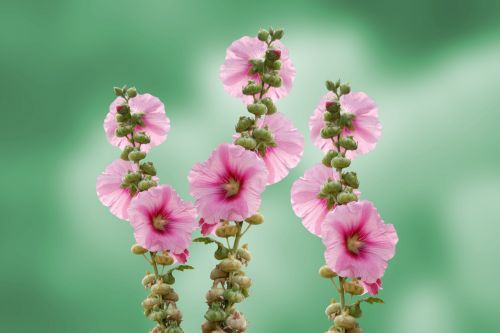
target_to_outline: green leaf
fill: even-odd
[[[194,267],[189,265],[180,265],[178,266],[173,268],[168,271],[168,273],[171,273],[177,270],[178,271],[182,271],[190,269],[194,269]]]
[[[360,300],[362,302],[366,302],[370,304],[378,303],[382,304],[386,303],[380,298],[376,297],[370,297]]]
[[[222,245],[222,246],[224,245],[220,242],[211,238],[212,237],[199,237],[195,239],[194,238],[193,242],[198,242],[206,244],[216,243],[214,244]]]

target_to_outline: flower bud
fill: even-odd
[[[153,309],[153,307],[161,304],[162,302],[163,301],[159,298],[155,297],[149,297],[145,299],[141,304],[145,310],[149,310]]]
[[[246,219],[244,220],[248,223],[252,225],[258,225],[263,223],[264,222],[264,218],[262,214],[258,213],[257,213]]]
[[[116,96],[123,96],[123,91],[122,89],[118,87],[114,87],[113,89]]]
[[[358,199],[356,195],[354,193],[350,192],[342,192],[337,195],[336,199],[339,204],[346,204],[350,202],[357,201]]]
[[[265,42],[267,42],[269,36],[269,32],[267,30],[261,29],[260,31],[259,29],[258,36],[257,34],[259,40]]]
[[[164,254],[154,256],[154,260],[157,264],[165,266],[170,265],[171,265],[174,263],[174,259],[166,253],[162,253]]]
[[[340,134],[341,132],[341,128],[337,126],[326,126],[321,129],[321,136],[323,139],[327,139],[332,138]]]
[[[346,333],[363,333],[363,331],[360,327],[356,327],[351,329],[346,330]]]
[[[148,250],[137,244],[135,244],[131,246],[131,251],[133,254],[140,255],[144,254],[148,252]]]
[[[210,279],[214,280],[223,279],[227,278],[229,274],[228,273],[223,271],[218,267],[217,267],[212,270],[210,275]]]
[[[129,98],[133,98],[137,96],[137,91],[135,87],[132,87],[127,90],[127,95]]]
[[[341,112],[340,115],[340,126],[348,128],[353,129],[353,125],[352,122],[355,117],[355,114],[350,112]]]
[[[237,258],[244,262],[248,262],[251,261],[252,256],[250,252],[247,247],[243,247],[237,250],[236,255]]]
[[[343,147],[348,150],[356,150],[358,147],[357,142],[350,136],[348,137],[341,137],[339,140],[339,145]]]
[[[171,289],[167,294],[162,297],[167,301],[176,302],[179,300],[179,297],[177,293],[172,289]]]
[[[138,187],[139,191],[146,191],[151,188],[157,186],[157,182],[153,180],[148,180],[144,179],[146,180],[142,180],[138,183]]]
[[[273,142],[273,137],[270,131],[264,128],[257,128],[253,130],[253,137],[257,140],[262,142],[269,143]]]
[[[122,114],[126,114],[130,112],[130,109],[128,105],[126,104],[123,104],[116,106],[116,109],[117,113]]]
[[[137,172],[129,172],[129,173],[125,175],[123,180],[125,184],[130,184],[139,182],[142,178],[142,177],[141,173]]]
[[[142,132],[137,132],[133,134],[133,140],[141,144],[149,144],[151,139],[150,138],[146,133],[141,131]]]
[[[153,274],[146,274],[142,280],[142,283],[145,288],[151,288],[154,283],[155,283],[156,279],[155,275]]]
[[[347,329],[352,329],[356,327],[357,323],[355,318],[347,314],[342,314],[340,315],[335,317],[334,322],[336,326],[337,327]]]
[[[282,80],[280,76],[278,74],[274,73],[270,74],[271,73],[266,73],[265,75],[264,73],[262,80],[266,83],[272,87],[280,87],[282,84]]]
[[[340,113],[338,112],[333,113],[329,112],[324,112],[323,115],[323,120],[326,122],[334,122],[339,119],[340,115]]]
[[[284,34],[284,30],[282,29],[277,29],[279,30],[275,30],[272,36],[274,40],[278,40],[282,38],[283,38]]]
[[[242,88],[242,93],[245,95],[254,95],[261,92],[262,88],[262,85],[259,83],[254,82],[256,81],[249,81],[247,85],[246,86]]]
[[[159,281],[151,287],[151,290],[152,294],[157,295],[166,295],[172,291],[171,287],[167,284],[163,282]]]
[[[360,303],[357,302],[352,305],[348,307],[348,311],[350,315],[356,318],[360,318],[362,316],[362,312],[361,308]]]
[[[277,112],[277,108],[272,99],[268,97],[266,97],[261,100],[262,105],[263,104],[266,105],[267,109],[267,115],[271,115]]]
[[[247,289],[251,287],[252,283],[252,281],[248,276],[242,275],[237,275],[232,278],[232,282],[238,284],[239,287],[243,289]]]
[[[167,328],[164,332],[165,333],[184,333],[184,332],[181,327],[177,326],[171,326]]]
[[[325,155],[322,160],[322,162],[325,166],[329,168],[331,167],[331,163],[332,159],[338,155],[338,152],[334,150],[329,150]],[[325,114],[327,114],[326,112]]]
[[[247,131],[255,124],[255,120],[249,117],[245,117],[243,116],[239,118],[238,122],[235,127],[236,132],[241,133]]]
[[[160,310],[158,311],[154,311],[149,314],[148,317],[150,320],[159,322],[165,319],[166,317],[166,313],[164,310]]]
[[[140,170],[145,174],[152,176],[156,176],[157,173],[155,168],[152,162],[145,162],[140,164]]]
[[[359,186],[359,180],[358,180],[356,172],[354,172],[350,171],[352,172],[347,172],[342,174],[342,179],[345,184],[352,188],[357,189]]]
[[[136,162],[137,162],[145,158],[146,157],[146,153],[145,152],[134,149],[134,150],[130,152],[128,156],[129,160]]]
[[[266,51],[265,58],[265,59],[270,61],[272,62],[280,59],[281,55],[281,50],[272,48],[270,48]]]
[[[326,196],[330,194],[334,194],[335,195],[342,191],[342,184],[340,183],[341,182],[329,180],[331,181],[328,181],[322,186],[321,191],[320,193]]]
[[[217,329],[217,325],[214,322],[206,321],[201,325],[202,333],[211,333]]]
[[[214,302],[218,302],[222,300],[223,298],[223,294],[225,290],[226,289],[220,288],[218,288],[214,287],[209,290],[206,295],[206,299],[209,304]]]
[[[276,70],[280,70],[282,66],[282,62],[279,60],[274,61],[271,65],[270,64],[271,69]]]
[[[325,107],[328,112],[333,113],[337,113],[340,111],[341,107],[341,106],[339,102],[340,101],[334,100],[333,101],[329,101],[325,103]]]
[[[226,314],[219,306],[213,305],[206,311],[205,316],[204,316],[207,321],[213,322],[217,322],[225,320],[226,316]]]
[[[259,117],[267,113],[267,108],[265,104],[261,103],[257,102],[259,103],[255,103],[247,105],[247,111]]]
[[[247,321],[244,316],[237,311],[234,311],[226,320],[226,322],[227,326],[233,330],[240,332],[244,331],[246,329],[247,325]]]
[[[131,115],[132,123],[135,125],[139,125],[143,126],[144,124],[143,120],[144,116],[144,113],[140,112],[137,112]]]
[[[243,147],[248,150],[252,150],[256,148],[257,144],[256,140],[252,138],[248,137],[241,137],[237,139],[236,138],[235,144]]]
[[[349,167],[351,163],[351,160],[339,154],[331,160],[331,166],[337,169],[341,169]]]
[[[120,158],[123,160],[127,161],[129,160],[128,157],[129,153],[134,149],[132,146],[126,146],[123,150],[121,154],[120,153]]]
[[[228,273],[233,272],[240,270],[242,265],[240,261],[233,258],[227,258],[223,260],[222,260],[219,265],[220,270],[221,270]]]
[[[340,87],[340,93],[343,95],[349,94],[351,90],[350,86],[348,85],[350,84],[341,84]]]
[[[329,304],[325,310],[325,315],[331,320],[332,320],[338,315],[340,315],[341,311],[341,304],[337,303],[338,302],[334,302],[330,304]]]
[[[348,281],[344,282],[343,286],[345,291],[346,292],[353,295],[361,295],[364,293],[364,289],[363,287],[358,281],[354,280],[355,281]]]
[[[220,260],[222,260],[228,257],[229,253],[229,250],[225,247],[221,245],[220,244],[214,254],[215,259]]]
[[[226,289],[228,290],[225,290],[223,295],[226,300],[231,303],[238,303],[242,302],[245,298],[243,294],[239,291],[235,291],[230,289]]]
[[[319,269],[319,273],[321,277],[329,279],[336,277],[337,275],[335,272],[326,265],[324,265]]]
[[[131,117],[129,113],[125,114],[123,114],[117,113],[115,117],[115,118],[118,123],[123,123],[129,121]]]
[[[133,128],[131,126],[125,125],[121,125],[116,128],[115,133],[117,137],[124,137],[128,135],[133,132]]]
[[[336,91],[337,88],[334,82],[330,80],[327,80],[325,84],[327,89],[328,90],[333,92]]]

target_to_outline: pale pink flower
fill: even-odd
[[[134,234],[136,243],[152,252],[163,251],[169,251],[173,254],[177,254],[182,258],[185,254],[184,252],[190,244],[192,232],[197,228],[196,214],[196,210],[193,204],[183,201],[171,186],[167,185],[161,185],[139,193],[132,201],[129,208],[129,216],[130,222],[134,229]]]
[[[338,206],[326,216],[322,229],[322,239],[325,246],[325,259],[328,266],[340,276],[350,278],[359,278],[367,284],[376,283],[384,274],[388,262],[395,254],[395,249],[398,237],[393,225],[384,223],[374,205],[368,201],[360,201]]]
[[[210,224],[204,221],[206,220],[202,218],[200,218],[199,223],[200,230],[202,234],[203,235],[205,236],[213,233],[217,227],[218,225],[218,223]]]
[[[186,249],[185,250],[177,252],[170,252],[170,254],[174,259],[176,262],[181,263],[186,263],[189,256],[189,251],[190,250]]]
[[[363,281],[361,281],[361,283],[365,291],[365,293],[368,293],[375,296],[376,295],[377,295],[379,290],[383,289],[381,279],[378,279],[376,282],[372,283],[367,283]]]
[[[319,197],[322,186],[330,180],[338,180],[338,175],[332,168],[328,168],[322,164],[317,164],[305,172],[304,176],[296,180],[293,185],[291,191],[291,199],[292,207],[296,215],[301,218],[303,224],[306,229],[315,235],[321,237],[321,228],[326,214],[335,207],[328,208],[327,199]]]
[[[258,38],[245,36],[233,42],[227,50],[225,60],[220,69],[220,77],[223,83],[225,89],[230,95],[243,99],[246,103],[250,103],[254,99],[250,96],[243,95],[242,88],[247,85],[249,80],[260,82],[258,74],[249,75],[249,71],[252,66],[249,60],[256,59],[264,59],[265,53],[267,49],[266,43],[259,40]],[[295,76],[295,69],[289,57],[287,48],[279,41],[275,41],[272,45],[277,49],[281,51],[281,59],[282,65],[279,73],[282,79],[282,86],[278,88],[271,87],[266,95],[274,100],[281,98],[287,95],[291,89]]]
[[[353,129],[345,128],[343,131],[343,136],[352,136],[354,140],[358,143],[358,149],[354,151],[347,151],[346,156],[349,158],[353,158],[359,154],[365,154],[374,149],[381,134],[381,125],[378,119],[378,108],[374,101],[369,96],[362,92],[351,92],[350,94],[341,96],[340,101],[343,110],[354,114],[355,116],[352,122]],[[310,119],[309,124],[311,140],[315,146],[321,149],[325,152],[334,148],[332,141],[329,139],[323,139],[320,134],[321,130],[324,126],[323,114],[326,112],[325,103],[333,99],[334,95],[332,92],[328,92],[321,100]]]
[[[98,196],[103,205],[107,206],[114,215],[123,220],[128,220],[128,210],[132,196],[129,190],[121,187],[123,177],[129,173],[137,171],[137,166],[131,162],[119,159],[114,161],[106,167],[105,171],[97,177],[96,190]]]
[[[152,147],[159,145],[165,140],[170,129],[170,121],[165,112],[164,104],[156,97],[146,93],[147,94],[140,94],[129,100],[129,104],[132,114],[137,113],[144,113],[143,121],[144,126],[139,125],[135,127],[135,131],[143,131],[150,136],[151,143],[141,145],[141,150],[147,151]],[[117,97],[111,104],[107,115],[104,122],[104,128],[109,142],[114,145],[122,149],[129,144],[127,138],[123,137],[117,137],[115,131],[118,125],[115,118],[117,113],[116,108],[120,106],[125,100],[121,97]]]
[[[194,165],[188,176],[190,194],[196,199],[196,205],[199,214],[203,219],[203,223],[212,226],[218,223],[221,219],[233,221],[241,221],[256,213],[261,203],[261,194],[264,190],[268,174],[262,160],[253,152],[232,144],[225,143],[218,146],[213,152],[207,161]]]
[[[303,153],[304,141],[303,135],[294,127],[292,122],[285,117],[281,112],[271,115],[259,118],[256,125],[260,128],[266,127],[272,134],[277,147],[267,147],[266,152],[263,156],[259,153],[259,156],[264,160],[268,173],[267,185],[277,183],[288,175],[290,169],[296,167],[300,160]],[[237,133],[234,138],[241,137]]]

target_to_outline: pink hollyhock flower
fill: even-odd
[[[291,190],[291,199],[292,207],[296,215],[301,218],[303,224],[306,229],[317,236],[321,237],[321,228],[326,215],[333,207],[329,208],[326,198],[320,198],[319,194],[323,185],[329,180],[338,180],[338,175],[334,172],[332,168],[328,168],[322,164],[317,164],[305,172],[304,176],[295,181]]]
[[[129,216],[130,222],[134,229],[134,234],[137,244],[151,251],[170,251],[171,254],[177,254],[181,261],[186,254],[185,251],[189,246],[192,232],[196,229],[197,224],[196,219],[196,210],[191,203],[183,201],[171,186],[167,185],[162,185],[137,194],[137,195],[132,201],[129,208]]]
[[[207,225],[204,230],[212,229],[208,225],[212,226],[218,224],[221,219],[233,221],[241,221],[256,213],[261,203],[261,194],[264,190],[268,175],[263,161],[254,153],[239,146],[225,143],[217,147],[207,161],[195,165],[190,172],[188,177],[190,194],[196,199],[196,205],[199,215],[203,218],[202,223]]]
[[[326,216],[322,229],[322,240],[326,247],[325,256],[327,265],[340,276],[351,278],[359,278],[367,284],[376,283],[383,275],[387,266],[387,262],[394,256],[396,243],[398,242],[398,237],[393,225],[385,224],[373,204],[368,201],[360,201],[338,206]]]
[[[207,235],[211,234],[214,232],[218,225],[218,223],[212,224],[207,223],[206,224],[205,219],[201,218],[199,221],[199,224],[202,235],[206,236]]]
[[[362,92],[351,92],[350,94],[341,96],[340,101],[343,110],[354,114],[355,116],[352,122],[352,129],[345,128],[343,132],[343,136],[353,136],[354,140],[358,143],[358,149],[354,151],[349,151],[345,154],[349,158],[353,158],[359,154],[364,154],[374,149],[381,134],[381,125],[378,119],[378,109],[376,104],[369,96]],[[335,148],[331,140],[323,139],[320,134],[321,130],[324,125],[323,115],[326,111],[325,104],[328,101],[333,99],[334,95],[332,92],[328,92],[321,100],[310,119],[309,124],[311,140],[315,146],[321,149],[325,152]]]
[[[183,250],[185,251],[175,252],[177,253],[171,252],[170,254],[174,259],[177,262],[182,263],[186,263],[189,256],[189,250],[187,249]]]
[[[97,179],[96,190],[99,198],[103,205],[107,206],[114,215],[123,220],[128,220],[128,210],[132,196],[128,188],[121,188],[123,177],[128,174],[129,171],[133,172],[137,171],[137,166],[131,162],[119,159],[114,161],[113,161]]]
[[[248,74],[251,67],[250,60],[255,59],[264,59],[265,53],[267,49],[267,44],[254,37],[245,36],[233,42],[227,50],[225,60],[220,69],[220,77],[223,83],[225,89],[230,95],[243,99],[245,103],[250,103],[254,99],[250,96],[243,95],[242,88],[247,85],[249,80],[260,81],[258,74]],[[288,51],[284,45],[279,41],[275,41],[272,45],[277,49],[281,51],[281,59],[282,65],[279,73],[282,79],[282,86],[278,88],[271,87],[266,95],[274,100],[281,98],[287,95],[291,89],[295,76],[295,69],[289,57]]]
[[[277,147],[268,147],[264,156],[259,153],[266,166],[268,173],[267,185],[277,183],[288,175],[290,169],[296,167],[300,160],[303,153],[304,140],[303,136],[283,114],[279,112],[272,115],[267,116],[258,119],[257,124],[259,128],[267,127],[272,134]],[[233,137],[237,139],[240,135],[238,134]]]
[[[140,94],[129,100],[129,104],[132,114],[137,113],[144,113],[143,121],[144,125],[139,125],[135,127],[135,131],[143,131],[150,136],[151,143],[141,145],[141,150],[147,151],[152,147],[159,145],[165,140],[170,129],[170,120],[166,117],[164,104],[156,97],[149,94]],[[121,97],[117,97],[111,104],[107,115],[104,121],[104,128],[109,142],[114,145],[122,149],[129,144],[127,138],[123,137],[116,137],[115,132],[117,127],[117,123],[115,119],[117,113],[116,108],[120,106],[125,100]]]
[[[367,283],[363,281],[360,282],[365,290],[365,293],[368,293],[367,292],[372,295],[377,295],[379,290],[382,289],[382,283],[380,279],[373,283]]]

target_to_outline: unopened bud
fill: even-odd
[[[282,38],[283,38],[284,34],[284,30],[282,29],[278,29],[274,31],[273,36],[272,34],[273,39],[278,40]]]
[[[357,323],[355,318],[347,314],[342,314],[340,315],[335,317],[334,322],[337,327],[345,329],[351,329],[356,327]]]
[[[282,80],[278,73],[267,73],[263,75],[263,81],[272,87],[280,87],[282,84]]]
[[[162,282],[158,282],[151,287],[151,292],[156,295],[167,295],[172,290],[170,286],[167,284]]]
[[[141,180],[138,184],[138,189],[141,191],[146,191],[151,188],[157,186],[157,182],[153,180],[148,180],[144,179],[146,180]]]
[[[243,301],[245,297],[244,296],[240,291],[230,290],[232,289],[227,289],[224,293],[224,299],[226,300],[230,303],[239,303]]]
[[[339,139],[339,145],[343,147],[348,150],[356,150],[358,147],[357,142],[350,136],[348,137],[343,137]]]
[[[267,115],[271,115],[277,112],[277,108],[272,99],[268,97],[266,97],[261,100],[262,105],[263,104],[266,105],[267,109]]]
[[[265,56],[266,60],[268,60],[272,62],[280,59],[281,55],[281,50],[271,48],[267,50]]]
[[[210,274],[210,278],[213,280],[223,279],[227,278],[229,274],[228,273],[221,270],[221,269],[217,267],[213,269]]]
[[[350,202],[357,201],[358,199],[356,195],[354,193],[350,192],[342,192],[338,194],[336,198],[338,203],[341,204],[346,204]]]
[[[357,281],[353,280],[355,281],[350,281],[344,282],[343,286],[345,291],[346,292],[353,295],[361,295],[364,293],[364,289],[362,285]]]
[[[251,261],[252,257],[252,256],[248,248],[243,247],[239,249],[238,249],[236,253],[236,257],[240,260],[246,262],[247,262]]]
[[[351,160],[339,154],[331,160],[331,166],[335,168],[336,169],[341,169],[349,167],[351,163]]]
[[[119,97],[123,96],[123,91],[122,89],[118,87],[114,87],[113,89],[116,96],[121,96]]]
[[[273,142],[273,137],[270,131],[264,128],[257,128],[253,130],[253,135],[256,140],[262,142],[269,143]]]
[[[118,123],[122,123],[126,122],[131,119],[130,113],[123,114],[117,113],[115,117],[115,118]]]
[[[127,90],[127,94],[129,98],[133,98],[137,96],[137,91],[135,87],[132,87]]]
[[[332,113],[336,113],[340,111],[341,107],[340,103],[338,101],[334,100],[335,101],[329,101],[325,103],[325,107],[327,111]]]
[[[117,113],[122,114],[126,114],[130,112],[130,108],[126,104],[122,104],[117,106],[116,105],[116,109]]]
[[[128,156],[129,160],[136,162],[137,162],[145,158],[146,156],[146,152],[141,151],[137,150],[134,150],[130,152]]]
[[[262,88],[262,85],[253,81],[249,81],[247,85],[242,88],[242,93],[245,95],[254,95],[261,92]]]
[[[343,95],[349,94],[351,90],[350,86],[348,85],[350,84],[341,84],[340,87],[340,93]]]
[[[121,159],[127,161],[129,160],[128,156],[131,151],[133,151],[134,148],[131,146],[126,146],[123,150],[120,156]]]
[[[232,258],[226,258],[220,262],[219,267],[221,270],[228,273],[233,272],[240,270],[242,265],[240,261],[236,259]]]
[[[147,297],[142,303],[143,308],[146,310],[150,310],[154,307],[161,304],[161,299],[156,297]]]
[[[224,310],[220,309],[220,307],[216,306],[213,305],[205,314],[205,316],[204,316],[207,321],[213,322],[217,322],[225,320],[226,316],[226,314]]]
[[[262,214],[258,213],[255,214],[244,220],[248,223],[252,225],[258,225],[263,223],[264,222],[264,218]]]
[[[330,80],[327,80],[325,84],[325,85],[327,89],[328,90],[333,92],[336,91],[336,87],[337,88],[334,82]]]
[[[342,186],[340,182],[336,181],[328,181],[322,186],[321,193],[325,195],[334,194],[334,195],[337,194],[342,191]]]
[[[336,277],[337,275],[333,270],[326,265],[324,265],[319,269],[319,273],[321,277],[329,279]]]
[[[337,303],[338,302],[334,302],[330,304],[329,304],[325,310],[325,315],[331,320],[332,320],[338,315],[340,315],[341,311],[341,304]]]
[[[142,280],[142,283],[145,288],[151,288],[154,283],[155,283],[156,279],[154,274],[146,274]]]
[[[341,133],[341,128],[337,126],[326,126],[321,129],[321,137],[325,139],[333,138]]]
[[[259,117],[267,113],[267,108],[265,104],[261,103],[255,103],[247,105],[247,111]]]
[[[133,132],[133,128],[130,126],[124,125],[126,126],[118,126],[115,131],[116,136],[119,137],[124,137],[128,135]]]
[[[137,244],[135,244],[131,247],[131,251],[133,254],[140,255],[144,254],[148,252],[148,250]]]
[[[137,172],[129,172],[129,173],[125,175],[123,180],[125,184],[130,184],[139,182],[142,178],[142,177],[141,173]]]
[[[259,29],[258,36],[257,34],[259,40],[262,41],[267,42],[269,36],[269,32],[267,30],[261,29],[260,31]]]
[[[138,132],[134,133],[133,138],[134,141],[139,143],[142,144],[149,144],[150,142],[150,138],[146,133],[141,131],[142,132]]]
[[[331,163],[332,159],[338,155],[338,152],[334,150],[329,150],[325,155],[322,160],[322,162],[325,166],[329,168],[331,167]]]
[[[222,300],[223,298],[224,289],[223,288],[219,288],[213,287],[207,292],[206,297],[207,302],[210,304],[214,302],[218,302]]]
[[[151,176],[155,176],[157,173],[155,168],[152,162],[143,162],[145,163],[141,163],[140,168],[141,171],[146,174]]]
[[[329,112],[324,112],[323,115],[323,120],[326,122],[334,122],[340,118],[340,113],[338,112],[333,113]]]
[[[226,322],[227,326],[233,330],[239,332],[244,332],[247,326],[247,321],[244,316],[237,311],[234,311],[226,320]]]
[[[275,61],[271,64],[271,69],[276,70],[280,70],[282,66],[282,62],[279,60]]]
[[[243,147],[248,150],[254,150],[257,144],[255,139],[248,137],[241,137],[237,139],[236,138],[235,144]]]
[[[241,133],[247,131],[255,124],[255,120],[249,117],[245,117],[243,116],[239,118],[238,122],[235,127],[236,132]]]
[[[250,288],[252,284],[252,280],[247,276],[243,275],[236,275],[232,278],[232,282],[238,284],[242,289],[246,289]]]
[[[359,180],[358,180],[356,172],[354,172],[350,171],[352,172],[347,172],[342,174],[342,179],[345,184],[352,188],[357,189],[359,186]]]
[[[133,113],[131,116],[133,124],[138,125],[139,125],[143,126],[144,124],[143,119],[145,114],[141,112],[135,112],[137,113]]]

